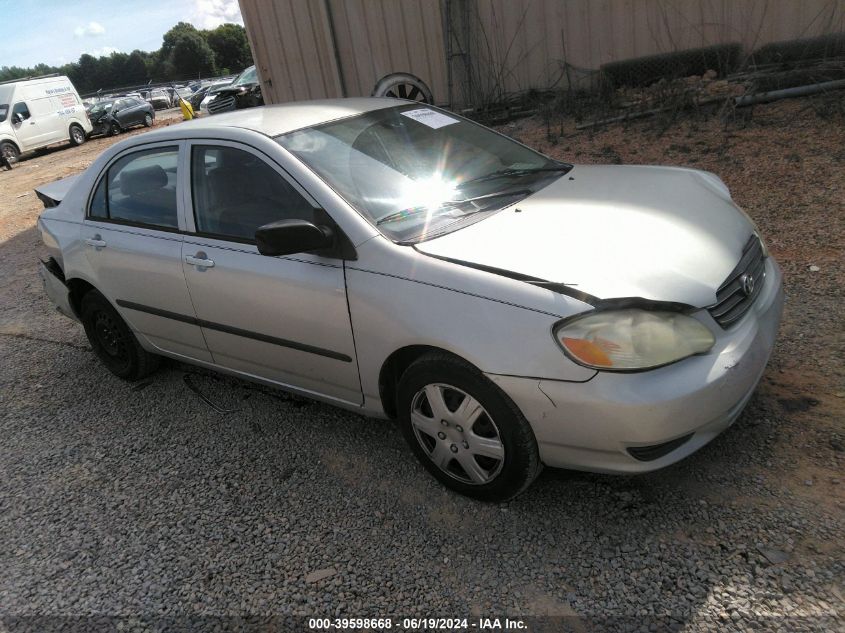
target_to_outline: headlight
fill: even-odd
[[[711,349],[715,342],[715,337],[709,329],[691,317],[675,312],[634,309],[623,309],[596,312],[564,323],[554,329],[554,335],[568,356],[577,363],[595,369],[617,371],[641,370],[662,366]]]

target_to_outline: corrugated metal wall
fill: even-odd
[[[239,0],[245,25],[265,91],[265,101],[272,103],[294,100],[344,96],[369,96],[379,78],[394,72],[409,72],[422,78],[442,101],[447,93],[445,51],[443,23],[438,0]]]
[[[325,97],[369,95],[378,79],[392,72],[410,72],[420,77],[431,87],[437,103],[449,102],[445,14],[451,15],[452,37],[453,100],[465,104],[473,101],[460,68],[469,59],[474,72],[472,91],[514,92],[563,84],[581,71],[597,70],[602,63],[711,44],[740,42],[748,52],[766,43],[845,31],[845,0],[239,0],[268,103]]]
[[[739,42],[747,54],[766,43],[845,31],[845,0],[469,0],[470,50],[476,72],[483,78],[497,82],[501,91],[508,92],[566,84],[566,66],[577,76],[578,69],[596,70],[604,63],[710,45]]]

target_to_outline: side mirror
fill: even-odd
[[[318,226],[305,220],[293,219],[278,221],[264,225],[258,228],[255,234],[256,245],[260,254],[268,256],[280,256],[315,251],[331,247],[334,242],[334,234],[331,228],[324,226]]]

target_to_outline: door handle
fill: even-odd
[[[94,238],[89,238],[85,240],[86,245],[96,248],[103,248],[107,246],[106,241],[102,240],[100,235],[98,234],[93,237]]]
[[[188,264],[193,265],[199,268],[210,268],[214,267],[214,261],[206,258],[206,254],[203,252],[199,252],[192,256],[189,255],[185,257],[185,262]]]

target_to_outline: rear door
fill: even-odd
[[[306,253],[283,257],[263,257],[255,247],[254,232],[259,226],[277,220],[297,218],[315,221],[324,212],[280,167],[263,154],[248,146],[220,141],[190,142],[191,187],[185,189],[193,212],[186,217],[189,232],[183,244],[185,277],[210,351],[217,364],[292,387],[357,405],[363,403],[346,294],[343,261]]]
[[[166,142],[130,149],[118,156],[102,174],[92,196],[82,230],[87,258],[95,274],[94,284],[111,301],[129,324],[160,350],[199,360],[211,361],[186,285],[181,261],[184,220],[178,188],[188,173],[181,165],[185,142]]]

